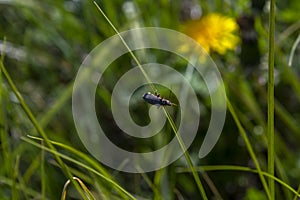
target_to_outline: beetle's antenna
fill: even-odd
[[[172,89],[172,87],[173,83],[171,86],[171,90],[169,90],[169,98],[170,100]],[[171,106],[177,106],[178,108],[179,105],[171,102]]]

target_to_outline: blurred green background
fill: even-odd
[[[57,147],[57,151],[71,157],[103,174],[116,182],[131,194],[143,199],[201,199],[191,173],[184,172],[186,165],[184,158],[159,171],[143,174],[132,174],[120,172],[101,165],[97,160],[90,163],[85,159],[94,159],[83,146],[76,132],[72,115],[72,86],[78,69],[87,54],[100,43],[115,33],[91,0],[85,0],[0,0],[0,41],[1,53],[5,55],[4,65],[25,101],[50,139],[78,150],[83,156],[68,150],[64,147]],[[266,138],[267,116],[268,24],[269,1],[259,0],[227,0],[184,0],[180,1],[166,0],[150,1],[135,0],[129,1],[113,0],[96,1],[120,32],[131,28],[153,26],[179,30],[189,21],[213,13],[227,16],[235,20],[240,30],[235,33],[240,41],[236,48],[221,55],[214,51],[210,52],[221,73],[226,86],[227,94],[249,138],[263,171],[267,169],[267,157]],[[1,131],[0,154],[0,199],[59,199],[68,178],[61,170],[52,154],[21,139],[22,135],[38,135],[29,119],[26,115],[3,74],[1,79],[1,106],[0,127]],[[300,114],[299,49],[296,41],[300,31],[300,5],[298,0],[276,1],[275,62],[275,154],[275,176],[297,191],[300,181]],[[203,83],[195,78],[192,83],[202,102],[201,123],[198,135],[188,152],[196,166],[215,165],[235,165],[255,168],[244,142],[230,113],[227,113],[225,125],[221,137],[212,152],[205,159],[198,160],[198,151],[208,125],[210,116],[209,99],[203,92]],[[116,127],[111,114],[110,105],[110,98],[113,87],[119,77],[133,66],[133,61],[130,55],[124,55],[112,64],[101,82],[96,95],[96,107],[103,119],[111,139],[123,148],[138,151],[148,151],[168,141],[175,136],[167,126],[164,135],[149,141],[131,140]],[[249,171],[227,170],[221,167],[220,171],[206,171],[199,174],[209,199],[267,199],[258,175]],[[82,180],[97,199],[128,199],[125,195],[103,179],[73,162],[65,161],[74,175]],[[186,62],[174,59],[173,55],[158,51],[151,51],[149,55],[162,64],[172,65],[176,70],[185,73]],[[133,102],[139,105],[132,108],[133,115],[137,116],[138,123],[146,125],[150,118],[142,113],[148,112],[143,102]],[[293,199],[295,194],[281,184],[276,183],[276,199]],[[71,184],[67,191],[67,199],[82,199]],[[165,88],[160,88],[160,93],[176,102],[176,98]],[[292,53],[293,46],[297,47]],[[292,61],[289,67],[290,56]]]

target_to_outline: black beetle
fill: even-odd
[[[143,99],[148,103],[153,105],[162,106],[172,106],[177,105],[173,103],[169,100],[165,99],[161,97],[160,98],[160,94],[153,94],[149,92],[148,92],[143,95]]]

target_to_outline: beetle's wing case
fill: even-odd
[[[152,94],[149,92],[147,94],[146,92],[143,96],[143,99],[147,102],[153,105],[161,105],[161,98]]]

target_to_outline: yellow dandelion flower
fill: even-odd
[[[194,20],[186,22],[182,27],[182,31],[197,41],[207,52],[214,51],[220,54],[225,54],[229,50],[233,50],[239,42],[239,37],[234,33],[238,30],[238,26],[234,19],[229,17],[214,13],[201,17],[199,20]]]

